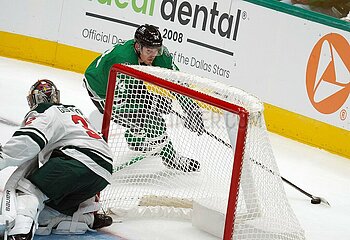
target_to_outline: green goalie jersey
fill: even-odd
[[[134,39],[125,42],[125,43],[116,45],[111,49],[106,51],[100,56],[93,61],[88,67],[85,73],[85,78],[87,82],[87,86],[96,99],[105,99],[109,73],[111,67],[115,64],[119,64],[138,65],[138,58],[137,54],[134,49]],[[155,58],[152,65],[160,67],[169,69],[178,70],[177,66],[173,63],[173,59],[168,50],[164,47],[163,54]],[[132,82],[125,85],[125,82],[123,87],[133,86],[140,83],[140,81],[134,83]]]

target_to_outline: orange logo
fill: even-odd
[[[306,84],[308,96],[315,109],[324,114],[330,114],[336,112],[346,101],[350,93],[350,46],[347,40],[342,35],[334,33],[330,33],[321,38],[314,47],[308,61],[306,73]]]

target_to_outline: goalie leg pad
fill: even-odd
[[[15,221],[15,226],[9,231],[9,235],[27,234],[31,231],[33,224],[36,220],[38,213],[38,209],[39,203],[37,198],[33,195],[19,195],[21,196],[17,196],[17,215]]]
[[[46,226],[39,226],[35,234],[38,235],[50,235],[51,233],[64,235],[65,234],[83,234],[87,231],[94,231],[89,227],[94,220],[94,216],[93,213],[88,213],[81,215],[78,220],[79,221],[73,222],[72,218],[73,217],[62,214],[52,219],[51,219],[50,223]],[[74,226],[74,228],[71,227]]]
[[[18,182],[17,190],[23,193],[22,195],[30,195],[37,198],[38,202],[38,208],[40,212],[44,207],[44,201],[48,200],[48,197],[37,187],[27,179],[25,177]]]
[[[58,217],[63,214],[60,213],[60,212],[46,205],[45,205],[44,209],[40,212],[38,219],[39,228],[41,226],[46,226],[50,224],[52,220],[53,219]]]
[[[17,201],[16,196],[15,189],[5,189],[4,194],[2,194],[2,196],[0,204],[0,236],[1,236],[5,235],[5,232],[8,232],[10,228],[14,226],[17,213]]]
[[[94,216],[93,218],[93,213],[87,213],[82,215],[81,215],[77,222],[72,219],[73,218],[66,220],[62,221],[58,224],[56,228],[52,230],[53,235],[54,234],[83,234],[87,232],[85,231],[96,231],[92,229],[88,226],[93,222]]]
[[[36,232],[37,235],[48,235],[52,233],[57,234],[83,234],[87,231],[94,231],[89,227],[92,227],[94,220],[94,216],[93,212],[100,210],[100,204],[96,202],[94,197],[81,203],[78,210],[72,216],[68,216],[63,214],[58,215],[52,212],[56,210],[50,210],[49,208],[45,208],[40,217],[40,219],[46,218],[46,222],[48,218],[42,215],[47,215],[46,211],[52,211],[48,214],[55,215],[57,216],[49,221],[51,222],[46,226],[40,226]]]
[[[15,221],[15,226],[9,231],[9,235],[28,234],[32,229],[34,224],[33,234],[37,224],[37,220],[39,212],[41,211],[44,205],[43,203],[47,198],[41,191],[28,180],[23,178],[18,181],[17,190],[17,215]]]
[[[6,235],[16,235],[17,233],[22,234],[22,233],[26,234],[29,233],[33,226],[33,222],[37,215],[38,204],[38,200],[35,195],[36,191],[33,193],[30,192],[36,187],[29,181],[23,178],[38,168],[38,162],[36,158],[31,160],[24,163],[17,168],[12,174],[6,183],[4,193],[0,203],[0,224],[1,232],[6,231]],[[18,190],[22,191],[21,197],[17,195]],[[24,186],[20,187],[20,182],[24,181]],[[2,235],[4,233],[0,233]]]
[[[2,195],[4,195],[0,199],[0,226],[4,226],[7,220],[11,226],[17,215],[17,197],[16,190],[18,186],[19,181],[26,175],[37,168],[37,162],[36,158],[24,163],[17,168],[6,182],[5,189]],[[5,227],[0,227],[3,228]]]

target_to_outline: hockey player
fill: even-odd
[[[168,138],[166,131],[166,125],[164,120],[162,114],[168,114],[172,108],[172,100],[157,94],[151,93],[143,82],[138,80],[129,80],[118,79],[117,84],[118,93],[115,97],[116,101],[114,108],[114,121],[126,128],[125,135],[129,148],[135,151],[146,152],[152,152],[152,155],[159,155],[162,159],[163,164],[169,168],[180,170],[186,172],[198,171],[201,164],[197,161],[177,154],[172,143]],[[91,99],[101,113],[103,113],[109,73],[110,69],[114,64],[145,65],[156,66],[174,70],[178,69],[167,49],[163,44],[163,40],[160,32],[156,26],[146,24],[137,28],[133,39],[129,40],[122,44],[118,44],[94,60],[87,68],[84,81],[89,95]],[[184,126],[199,135],[203,134],[204,128],[202,113],[196,103],[189,98],[172,93],[174,97],[178,100],[186,115]]]
[[[8,239],[15,240],[27,240],[32,239],[35,232],[46,235],[54,231],[58,233],[80,234],[90,229],[95,229],[111,225],[112,221],[111,217],[101,214],[93,214],[100,208],[94,200],[96,193],[102,190],[109,184],[112,171],[112,158],[108,145],[92,127],[79,109],[72,105],[64,105],[60,103],[60,93],[53,82],[45,79],[37,81],[31,88],[27,98],[30,109],[21,126],[14,134],[12,138],[0,149],[0,171],[9,166],[19,166],[11,176],[6,184],[3,199],[0,203],[0,229],[8,229]],[[38,169],[38,159],[43,165]]]

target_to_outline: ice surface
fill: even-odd
[[[350,160],[291,140],[272,133],[269,133],[270,138],[281,175],[295,184],[314,195],[324,197],[332,206],[312,205],[309,198],[289,186],[285,185],[288,199],[306,233],[306,238],[310,240],[327,240],[332,239],[343,240],[350,239]],[[101,118],[88,96],[82,84],[83,75],[36,64],[0,57],[0,127],[1,131],[0,142],[4,145],[18,127],[13,125],[19,125],[28,110],[26,96],[31,85],[38,79],[46,78],[54,81],[61,92],[61,102],[67,104],[73,104],[80,108],[96,127],[100,129]],[[144,240],[151,240],[160,239],[165,240],[194,239],[203,240],[216,238],[192,227],[190,222],[171,220],[132,220],[114,224],[104,231],[119,239],[117,236],[127,239]],[[0,172],[0,189],[2,189],[7,178],[14,168],[8,168]],[[91,234],[82,239],[102,239]]]

